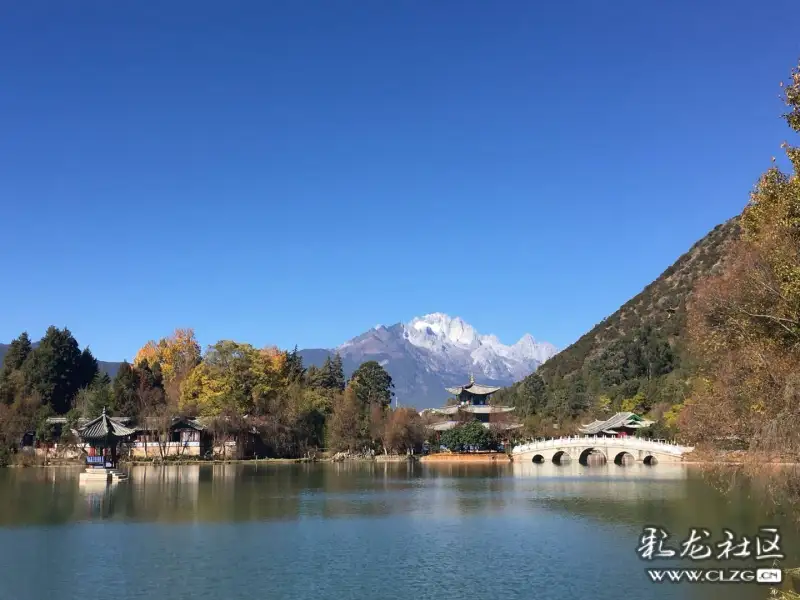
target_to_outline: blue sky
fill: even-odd
[[[790,134],[782,119],[778,87],[800,55],[800,40],[787,24],[798,15],[796,0],[515,2],[438,1],[216,2],[175,0],[167,3],[90,1],[6,3],[0,10],[0,231],[4,248],[0,269],[0,340],[7,341],[25,329],[38,338],[49,324],[67,327],[102,360],[129,359],[146,340],[166,335],[176,327],[194,327],[202,345],[224,338],[285,347],[332,347],[378,323],[390,324],[435,310],[458,316],[509,343],[526,333],[565,347],[644,287],[709,230],[741,210],[755,181]]]

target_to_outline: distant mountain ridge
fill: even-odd
[[[631,332],[646,325],[652,326],[663,332],[664,336],[679,344],[683,339],[686,317],[686,304],[697,282],[703,278],[718,271],[731,245],[739,237],[739,218],[734,217],[716,227],[698,241],[659,276],[639,293],[561,352],[539,372],[547,381],[561,377],[569,377],[579,372],[593,359],[597,357]]]
[[[598,419],[609,411],[631,410],[645,414],[656,409],[656,416],[683,404],[691,393],[691,380],[695,373],[692,355],[686,345],[687,314],[697,284],[710,275],[719,273],[740,234],[739,219],[735,217],[719,225],[698,241],[657,278],[618,309],[538,369],[535,377],[499,391],[494,398],[499,402],[516,406],[518,415],[540,414],[540,435],[547,435],[551,431],[543,418],[562,419],[590,412]],[[674,435],[674,429],[661,430],[662,436]],[[675,412],[670,423],[662,426],[673,427]]]
[[[360,364],[369,360],[375,360],[385,367],[392,377],[399,403],[422,408],[440,406],[448,397],[445,387],[465,384],[472,373],[480,382],[501,386],[506,386],[525,377],[558,351],[554,346],[546,342],[538,342],[528,333],[513,345],[504,345],[495,335],[482,335],[459,317],[451,317],[443,313],[431,313],[411,320],[407,323],[398,323],[388,327],[379,325],[333,349],[307,349],[300,351],[305,363],[319,365],[329,356],[337,351],[342,357],[347,376]]]

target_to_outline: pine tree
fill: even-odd
[[[111,381],[109,377],[106,373],[97,373],[89,386],[81,389],[76,396],[75,404],[81,413],[83,417],[90,419],[94,418],[100,415],[104,409],[110,414],[116,414],[116,407],[114,406]]]
[[[24,380],[20,370],[31,351],[31,343],[27,332],[23,332],[17,339],[13,340],[4,358],[2,369],[0,369],[0,403],[7,404],[11,404],[22,393],[24,386]]]
[[[339,391],[343,391],[346,384],[343,368],[343,360],[337,352],[332,358],[328,355],[320,370],[318,382],[318,387],[328,390]]]
[[[514,399],[514,404],[517,410],[517,414],[523,417],[529,416],[538,413],[543,410],[547,403],[547,395],[544,381],[538,373],[534,372],[523,380],[519,386],[517,395]]]
[[[322,389],[322,379],[323,371],[319,368],[314,365],[312,365],[307,369],[305,378],[308,386],[312,388],[318,389]]]
[[[39,395],[43,404],[49,404],[57,414],[65,414],[71,407],[75,396],[79,389],[90,385],[97,371],[97,364],[89,349],[81,352],[77,341],[68,329],[60,329],[51,325],[37,347],[30,352],[22,367],[27,388],[32,392]]]
[[[31,351],[32,345],[27,332],[23,332],[19,337],[12,341],[3,360],[2,375],[6,375],[12,371],[20,369]]]
[[[330,362],[330,372],[329,376],[331,385],[330,388],[340,391],[344,391],[346,383],[343,367],[343,361],[338,351]]]
[[[351,378],[350,383],[360,401],[364,405],[375,404],[386,407],[390,405],[392,398],[394,385],[391,377],[385,369],[376,361],[367,361],[359,366],[353,374]]]
[[[297,382],[302,380],[306,373],[306,370],[303,365],[303,357],[299,354],[297,345],[291,352],[287,353],[287,357],[285,367],[287,376],[290,382]]]
[[[79,366],[80,372],[79,377],[80,381],[84,381],[93,382],[99,371],[98,362],[92,354],[88,347],[81,352],[81,355],[79,361]]]
[[[139,378],[135,369],[127,362],[123,361],[120,366],[114,379],[112,385],[112,390],[113,402],[118,416],[126,416],[135,417],[138,410],[136,393],[139,385]]]

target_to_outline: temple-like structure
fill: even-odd
[[[86,459],[87,467],[84,472],[80,474],[79,483],[120,481],[127,479],[127,475],[117,470],[118,462],[117,446],[120,441],[127,439],[134,434],[135,430],[127,427],[120,422],[108,416],[104,407],[100,416],[79,428],[77,432],[82,442],[89,446]]]
[[[638,430],[651,426],[653,422],[631,412],[618,412],[610,418],[604,421],[596,420],[586,425],[581,426],[580,432],[586,435],[605,437],[622,437],[635,435]]]
[[[490,405],[490,396],[501,388],[476,383],[471,375],[469,383],[463,386],[449,388],[445,389],[456,397],[457,403],[449,406],[432,410],[433,413],[453,417],[461,417],[433,424],[432,429],[436,431],[446,431],[471,418],[479,421],[487,428],[492,424],[504,429],[512,429],[522,426],[515,423],[493,420],[499,415],[512,412],[515,407]]]

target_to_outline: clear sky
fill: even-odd
[[[194,327],[203,346],[223,338],[284,347],[332,347],[379,323],[387,325],[435,310],[457,316],[510,344],[526,332],[564,348],[643,288],[709,230],[741,210],[753,184],[790,133],[782,120],[778,86],[800,55],[797,0],[639,0],[539,2],[438,1],[122,1],[40,2],[33,0],[0,6],[0,342],[27,330],[38,339],[49,324],[67,327],[102,360],[131,359],[138,347],[179,327]]]

